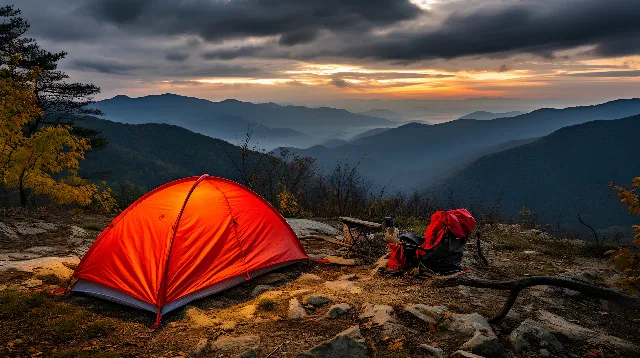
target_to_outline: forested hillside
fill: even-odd
[[[227,154],[240,158],[241,149],[227,142],[195,133],[180,127],[166,124],[125,124],[89,117],[79,123],[84,127],[99,130],[109,143],[105,148],[88,153],[87,158],[81,165],[82,171],[90,176],[101,172],[112,188],[117,190],[120,183],[129,182],[140,186],[142,190],[149,190],[169,181],[184,177],[206,174],[236,179],[238,174]]]
[[[479,157],[478,153],[485,154],[492,148],[503,148],[503,143],[543,136],[563,127],[595,120],[610,120],[640,114],[640,99],[610,101],[600,105],[559,109],[541,109],[515,117],[490,120],[461,119],[434,125],[411,123],[370,136],[353,141],[348,144],[328,149],[311,148],[297,151],[300,155],[307,155],[317,157],[321,167],[326,170],[331,170],[335,164],[336,159],[348,160],[352,164],[358,163],[362,174],[376,180],[378,184],[399,189],[414,189],[428,184],[457,168],[468,161]]]
[[[637,147],[640,130],[640,115],[611,121],[595,121],[563,128],[532,143],[482,157],[431,188],[443,199],[452,193],[456,204],[464,206],[481,202],[494,203],[499,197],[505,215],[514,216],[525,206],[538,214],[540,221],[572,226],[580,226],[576,215],[580,213],[585,221],[601,229],[615,225],[625,225],[634,223],[633,218],[620,207],[619,199],[609,196],[607,184],[611,181],[625,184],[640,171],[640,162]]]

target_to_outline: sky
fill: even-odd
[[[101,87],[100,99],[122,94],[134,97],[168,92],[216,100],[231,98],[255,102],[302,103],[321,100],[352,99],[453,99],[488,97],[535,99],[563,99],[599,101],[640,96],[640,0],[207,0],[19,0],[15,5],[32,25],[28,35],[49,51],[68,51],[68,56],[59,65],[76,81],[91,82]]]

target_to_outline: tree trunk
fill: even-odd
[[[23,177],[24,179],[24,173],[23,173],[20,178],[19,182],[19,186],[20,202],[22,207],[26,207],[27,205],[27,193],[25,188],[24,187],[24,182]]]

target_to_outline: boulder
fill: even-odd
[[[316,307],[322,306],[332,302],[333,301],[331,298],[324,296],[316,295],[312,295],[314,296],[309,296],[305,299],[305,303]]]
[[[546,327],[535,321],[527,318],[521,325],[512,332],[510,336],[510,340],[516,352],[533,351],[543,348],[550,348],[556,351],[561,351],[565,348],[552,333]]]
[[[462,345],[461,349],[480,355],[494,357],[503,355],[504,350],[492,328],[486,318],[477,313],[469,314],[452,314],[451,319],[442,323],[447,329],[458,332],[462,335],[469,335],[472,337]]]
[[[422,344],[418,347],[425,353],[425,357],[432,358],[444,358],[444,353],[442,349],[434,347],[430,345],[426,344]]]
[[[297,320],[304,319],[306,316],[304,309],[300,303],[296,298],[293,298],[289,301],[288,318],[292,320]]]
[[[253,290],[251,294],[252,297],[256,297],[268,291],[274,290],[273,289],[273,287],[269,285],[257,285]]]
[[[504,351],[498,339],[495,334],[487,334],[481,331],[477,331],[472,338],[463,344],[460,348],[467,351],[471,351],[472,353],[490,357],[499,357],[503,355]]]
[[[354,326],[336,335],[333,339],[316,346],[305,353],[305,356],[320,358],[368,358],[368,351],[367,346],[358,326]]]
[[[244,335],[246,336],[224,337],[219,338],[210,345],[212,349],[224,354],[224,356],[231,356],[233,355],[246,357],[257,356],[252,352],[256,352],[259,348],[260,342],[260,337],[253,335]]]
[[[341,304],[336,304],[331,306],[328,311],[326,315],[326,318],[331,319],[333,319],[343,315],[347,313],[351,310],[352,306],[346,303],[339,303]]]
[[[409,313],[413,315],[417,318],[429,324],[435,324],[439,320],[443,313],[449,311],[448,307],[444,306],[429,306],[422,304],[411,304],[406,306],[405,306],[404,310]]]

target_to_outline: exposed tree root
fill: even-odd
[[[440,286],[466,286],[480,288],[488,288],[502,290],[509,290],[510,294],[500,313],[489,320],[490,323],[499,323],[505,318],[515,303],[520,292],[528,287],[543,285],[561,287],[580,292],[586,295],[610,301],[624,303],[640,307],[640,297],[633,296],[626,294],[614,289],[594,285],[586,282],[564,277],[552,276],[540,276],[524,277],[512,280],[507,280],[501,281],[484,279],[468,275],[463,272],[445,276],[434,276],[429,278],[432,284]]]

